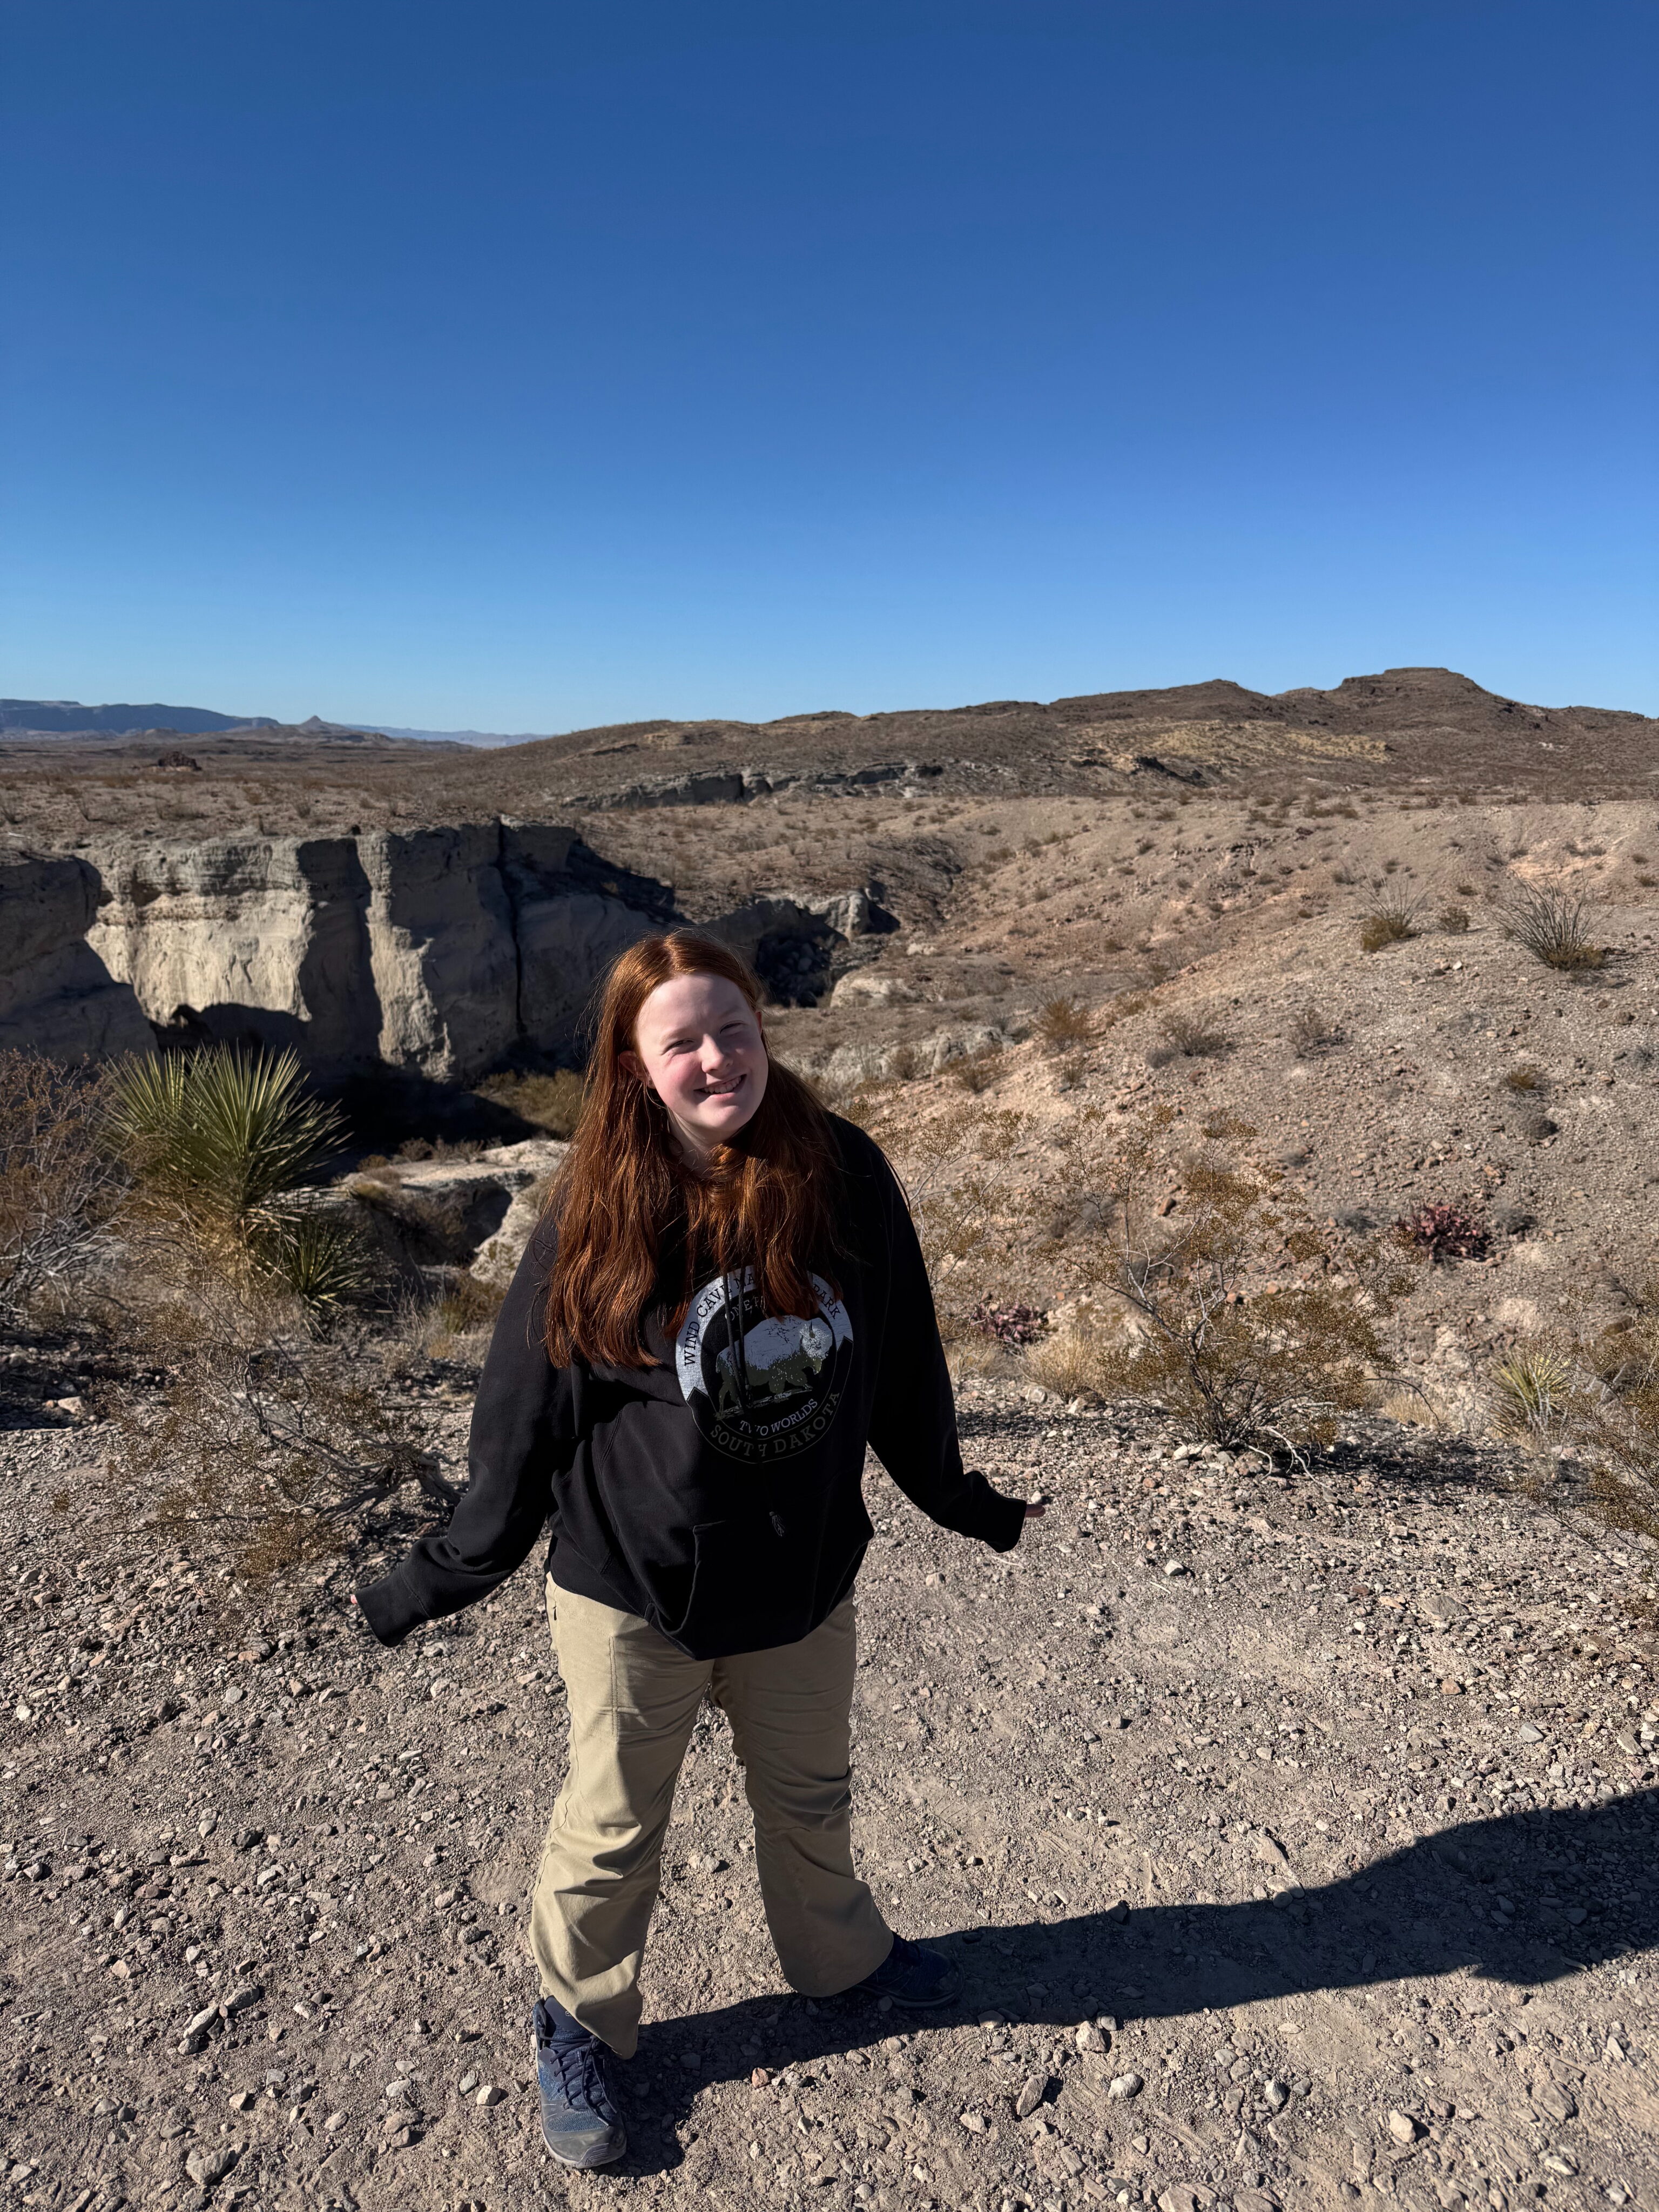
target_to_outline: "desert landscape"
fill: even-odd
[[[1610,708],[1528,707],[1444,670],[1401,670],[1270,696],[1231,684],[756,724],[643,722],[475,752],[329,726],[0,733],[0,1049],[86,1071],[281,1053],[334,1115],[281,1218],[312,1264],[310,1317],[184,1281],[185,1182],[103,1199],[81,1299],[48,1267],[6,1310],[0,1389],[13,1536],[3,1627],[6,2202],[88,2212],[150,2205],[507,2212],[531,2200],[947,2208],[1577,2207],[1659,2202],[1657,1471],[1644,1461],[1659,1292],[1659,724]],[[858,1846],[885,1911],[963,1964],[963,2005],[927,2023],[787,1995],[766,1944],[725,1722],[706,1713],[682,1783],[652,1954],[629,2160],[604,2177],[562,2173],[536,2139],[522,1919],[562,1762],[562,1711],[532,1565],[483,1608],[385,1653],[349,1617],[346,1593],[445,1510],[464,1474],[468,1401],[496,1303],[580,1103],[583,1009],[614,951],[677,918],[718,930],[757,964],[773,1048],[886,1146],[912,1193],[948,1334],[968,1460],[1050,1510],[1007,1559],[969,1551],[919,1518],[872,1463],[855,1748]],[[1133,1285],[1149,1250],[1214,1279],[1255,1395],[1196,1401]],[[3,1167],[13,1249],[46,1188],[13,1117]],[[314,1253],[351,1255],[325,1297]]]

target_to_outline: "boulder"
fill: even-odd
[[[357,1173],[311,1197],[312,1206],[348,1224],[399,1270],[471,1266],[484,1247],[495,1255],[483,1269],[473,1268],[482,1282],[508,1281],[539,1212],[540,1197],[568,1146],[550,1138],[495,1148],[472,1158],[392,1163],[384,1169]]]

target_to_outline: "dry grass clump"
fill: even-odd
[[[1459,934],[1468,933],[1473,924],[1468,908],[1451,903],[1442,909],[1437,916],[1437,927],[1445,933]]]
[[[1090,1042],[1097,1031],[1092,1011],[1080,1000],[1062,996],[1048,1000],[1038,1012],[1034,1025],[1035,1034],[1046,1047],[1054,1049],[1070,1048]]]
[[[1548,967],[1567,972],[1593,969],[1605,964],[1606,950],[1593,944],[1589,934],[1589,903],[1577,892],[1545,884],[1513,887],[1499,903],[1505,933]]]
[[[981,1095],[994,1081],[1000,1071],[998,1064],[1001,1056],[1001,1048],[992,1043],[982,1048],[954,1064],[951,1072],[952,1081],[973,1096]]]
[[[489,1077],[477,1086],[480,1095],[520,1115],[521,1119],[559,1139],[567,1140],[574,1134],[585,1094],[585,1080],[578,1072],[560,1070],[551,1073],[507,1073]]]
[[[1066,1400],[1098,1398],[1105,1395],[1106,1366],[1100,1338],[1078,1324],[1071,1324],[1037,1341],[1026,1354],[1026,1370],[1036,1382]]]
[[[1173,1013],[1163,1018],[1159,1026],[1174,1054],[1190,1058],[1218,1057],[1231,1050],[1231,1041],[1224,1032],[1209,1027],[1196,1018]]]
[[[1389,945],[1412,939],[1420,933],[1421,902],[1403,889],[1384,888],[1362,915],[1359,936],[1362,949],[1373,953]]]
[[[1542,1072],[1534,1066],[1522,1062],[1505,1073],[1502,1080],[1506,1088],[1520,1096],[1535,1094],[1544,1087],[1545,1079]]]

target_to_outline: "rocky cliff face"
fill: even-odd
[[[189,1037],[294,1047],[324,1081],[379,1067],[441,1082],[465,1082],[516,1057],[545,1057],[569,1050],[594,982],[617,952],[647,932],[681,919],[668,886],[606,863],[571,830],[556,825],[500,822],[325,838],[244,838],[193,844],[125,842],[96,853],[107,894],[82,949],[104,975],[126,986],[151,1022]],[[811,1001],[825,988],[849,939],[896,927],[863,891],[811,901],[765,895],[708,925],[755,961],[777,998]]]
[[[154,1049],[152,1033],[134,992],[125,981],[118,980],[87,940],[102,890],[98,872],[76,855],[48,857],[15,851],[0,854],[0,1048],[25,1048],[64,1062]]]

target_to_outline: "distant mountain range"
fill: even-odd
[[[15,732],[85,735],[125,735],[158,730],[193,734],[275,726],[275,718],[231,714],[157,702],[144,704],[115,703],[88,707],[76,701],[0,698],[0,730]]]
[[[436,744],[499,745],[523,740],[478,732],[447,732],[397,729],[371,723],[335,723],[314,715],[301,724],[284,724],[272,716],[233,714],[160,702],[87,705],[78,702],[0,698],[0,736],[16,738],[114,738],[167,734],[343,740],[377,743],[384,738]]]

